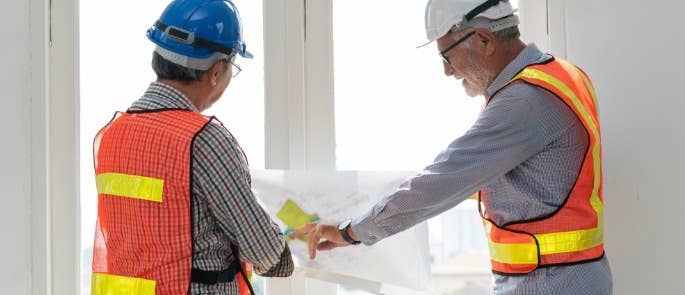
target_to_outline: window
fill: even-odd
[[[468,98],[458,84],[444,76],[440,59],[433,44],[417,49],[418,45],[425,43],[424,18],[425,1],[401,2],[386,0],[370,1],[350,0],[345,1],[334,1],[333,13],[336,138],[336,165],[339,170],[417,170],[432,162],[433,158],[456,137],[465,132],[477,116],[482,103],[481,98]],[[393,13],[381,13],[390,9]]]
[[[170,1],[163,0],[137,1],[129,0],[110,2],[80,1],[80,50],[81,126],[80,135],[81,163],[80,191],[81,199],[81,294],[90,294],[91,255],[96,216],[97,193],[95,189],[92,156],[92,141],[97,131],[111,119],[115,111],[125,111],[131,103],[142,95],[150,82],[156,79],[150,66],[151,56],[155,45],[146,38],[145,33]],[[238,58],[235,62],[243,68],[243,72],[232,81],[221,100],[203,114],[217,116],[238,140],[249,158],[251,167],[262,168],[264,164],[264,116],[263,105],[264,97],[262,21],[262,1],[239,1],[238,5],[243,19],[244,35],[249,49],[256,57],[251,60]],[[120,17],[126,15],[125,21]]]

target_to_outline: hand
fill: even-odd
[[[289,237],[295,239],[304,235],[308,235],[308,242],[309,258],[313,260],[316,256],[316,251],[318,250],[322,251],[329,250],[339,247],[349,246],[350,244],[344,240],[339,231],[337,224],[333,225],[320,223],[310,223],[290,234]]]

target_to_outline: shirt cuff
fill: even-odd
[[[280,258],[279,262],[266,272],[259,274],[260,276],[267,277],[287,277],[292,275],[294,268],[294,264],[290,250],[286,243]]]
[[[379,227],[374,221],[372,216],[368,214],[370,214],[373,210],[369,210],[371,211],[363,215],[352,220],[350,227],[360,241],[365,245],[370,246],[383,239],[388,236],[387,235],[384,230]]]

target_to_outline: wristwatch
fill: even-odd
[[[362,243],[359,241],[355,241],[357,240],[352,239],[348,232],[348,228],[350,227],[352,220],[353,219],[348,219],[339,224],[338,229],[341,235],[345,241],[352,245],[356,245]]]

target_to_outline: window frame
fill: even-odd
[[[335,169],[335,125],[333,94],[332,25],[332,4],[331,0],[319,1],[295,0],[297,1],[265,1],[264,8],[265,88],[265,167],[271,169],[311,169],[328,170]]]
[[[54,0],[48,1],[30,0],[31,12],[30,18],[32,58],[31,71],[32,75],[31,128],[31,212],[31,294],[77,294],[79,289],[80,244],[79,239],[79,145],[79,109],[78,18],[78,0]]]

